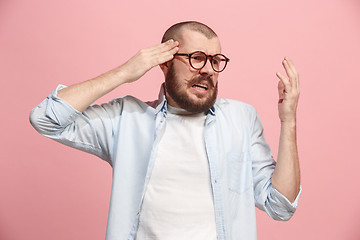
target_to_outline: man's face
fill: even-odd
[[[215,102],[217,95],[218,86],[217,81],[218,77],[218,73],[213,70],[209,60],[203,68],[199,70],[194,69],[190,66],[188,57],[184,56],[177,56],[170,62],[166,74],[165,83],[166,97],[168,102],[171,106],[184,109],[190,112],[198,113],[208,111]],[[209,55],[214,55],[221,52],[220,42],[217,37],[209,39],[201,33],[190,30],[183,30],[181,37],[179,49],[179,53],[191,53],[197,51],[202,51]]]

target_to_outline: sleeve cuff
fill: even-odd
[[[77,116],[81,114],[81,113],[65,101],[57,96],[58,91],[64,88],[66,88],[66,86],[62,85],[58,85],[56,89],[48,96],[49,101],[46,110],[45,114],[51,119],[61,126],[65,126],[71,123]]]
[[[297,207],[299,198],[301,194],[302,190],[302,188],[300,185],[300,189],[296,198],[292,203],[282,194],[273,187],[272,186],[271,193],[272,197],[275,199],[284,206],[291,211],[295,211]]]

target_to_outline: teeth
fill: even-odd
[[[192,86],[199,89],[203,89],[207,90],[207,86],[203,84],[196,84]]]
[[[201,89],[199,90],[204,90],[204,88],[196,86],[193,88]]]

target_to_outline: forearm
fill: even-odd
[[[300,171],[298,155],[296,137],[296,120],[291,122],[283,122],[281,125],[281,130],[280,135],[278,155],[277,162],[274,172],[272,176],[272,184],[275,188],[292,202],[296,199],[300,188]]]
[[[123,66],[120,66],[95,78],[79,83],[73,85],[63,89],[59,91],[57,96],[65,101],[80,112],[84,111],[87,107],[99,98],[103,96],[124,83],[127,82],[127,77],[124,70],[123,71]]]

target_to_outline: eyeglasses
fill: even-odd
[[[176,56],[186,56],[188,57],[190,66],[195,69],[198,70],[202,69],[206,64],[208,58],[210,58],[210,62],[212,67],[215,72],[221,72],[225,69],[227,64],[227,63],[231,60],[222,54],[208,55],[205,53],[201,51],[196,51],[194,52],[189,54],[183,53],[177,53],[173,55]]]

